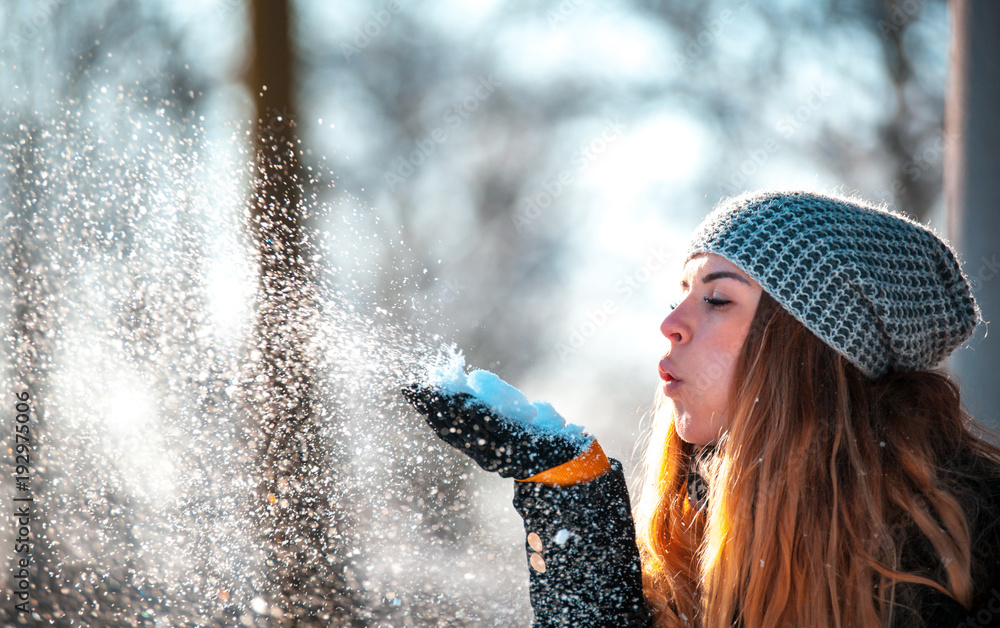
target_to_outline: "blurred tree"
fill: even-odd
[[[343,504],[332,505],[328,499],[342,484],[342,464],[329,458],[320,441],[315,379],[307,344],[316,331],[318,308],[315,296],[314,273],[304,251],[307,226],[302,201],[305,182],[299,157],[300,141],[296,134],[295,78],[297,74],[291,35],[292,12],[288,0],[253,0],[252,7],[251,71],[248,82],[250,91],[257,94],[257,178],[251,204],[251,227],[259,252],[260,278],[256,336],[259,353],[253,368],[260,376],[251,377],[251,430],[256,436],[258,484],[262,523],[259,530],[279,589],[276,603],[296,625],[345,625],[361,608],[361,592],[348,586],[342,552],[334,551],[348,542],[350,527]]]
[[[913,0],[886,0],[881,3],[873,3],[866,5],[869,12],[861,22],[877,31],[882,50],[885,69],[893,89],[895,109],[882,128],[881,144],[895,167],[889,188],[897,207],[922,221],[926,221],[941,198],[943,182],[942,173],[943,151],[939,151],[934,159],[936,163],[925,165],[921,155],[926,148],[945,143],[943,86],[930,84],[915,74],[913,56],[922,52],[907,44],[909,30],[919,19],[924,3]],[[939,7],[944,0],[934,0]]]
[[[950,237],[964,259],[984,320],[995,321],[1000,308],[1000,265],[997,261],[1000,238],[1000,142],[1000,121],[996,114],[1000,104],[1000,4],[986,0],[953,0],[950,6],[953,24],[947,109],[947,131],[955,139],[946,155],[945,178]],[[985,330],[970,339],[970,348],[957,353],[954,360],[957,374],[964,387],[965,402],[971,413],[984,424],[1000,433],[1000,393],[996,385],[996,375],[1000,370],[1000,355],[996,334],[991,337]]]
[[[32,498],[32,616],[18,615],[12,603],[3,605],[0,621],[9,626],[25,619],[55,623],[77,613],[97,624],[115,624],[135,616],[143,605],[159,605],[164,583],[146,571],[135,529],[148,514],[132,493],[120,484],[119,468],[101,452],[68,450],[62,439],[69,418],[52,411],[53,377],[67,357],[57,351],[85,269],[95,267],[107,249],[129,249],[142,239],[125,217],[132,204],[150,202],[136,187],[129,200],[106,206],[93,202],[117,182],[133,164],[104,161],[125,145],[121,134],[139,109],[156,109],[165,117],[179,119],[195,105],[203,87],[191,73],[182,70],[179,39],[157,10],[122,0],[87,4],[8,2],[0,34],[3,50],[0,76],[3,105],[0,121],[3,192],[3,284],[13,306],[11,317],[4,321],[3,338],[16,385],[31,394],[32,419],[31,490]],[[132,348],[142,353],[157,342],[148,316],[135,326],[144,328]],[[102,234],[116,231],[121,237],[99,245]],[[111,555],[121,559],[111,566],[104,562]]]

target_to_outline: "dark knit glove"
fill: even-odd
[[[503,477],[526,479],[571,460],[587,448],[593,439],[580,433],[549,429],[495,413],[474,397],[465,393],[448,394],[439,389],[413,384],[402,390],[404,397],[420,412],[442,440],[465,453],[485,470],[498,473]]]

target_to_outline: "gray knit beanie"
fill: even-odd
[[[971,336],[981,315],[953,249],[929,228],[904,216],[854,200],[801,191],[750,193],[722,202],[699,226],[689,245],[685,261],[699,253],[715,253],[731,261],[761,285],[768,294],[823,341],[854,364],[870,379],[895,371],[931,369]]]

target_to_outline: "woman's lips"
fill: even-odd
[[[682,384],[682,380],[676,378],[665,368],[662,362],[661,362],[658,368],[659,374],[661,378],[665,383],[663,387],[664,394],[668,395],[668,396]]]

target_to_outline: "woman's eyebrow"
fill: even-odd
[[[731,271],[718,271],[705,275],[702,279],[702,283],[708,283],[715,280],[723,278],[730,278],[741,282],[749,286],[750,284],[745,278]],[[680,282],[680,287],[685,290],[688,286],[688,284],[683,278]]]

